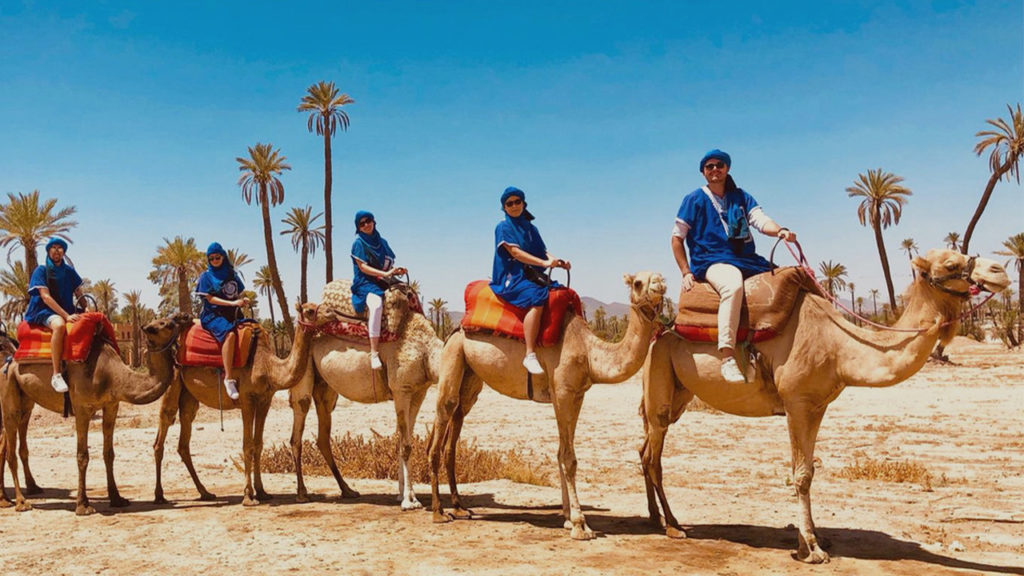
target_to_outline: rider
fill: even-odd
[[[37,267],[32,273],[29,283],[29,301],[24,317],[25,321],[34,326],[47,326],[52,331],[51,340],[51,352],[53,372],[51,379],[51,385],[56,392],[63,393],[69,390],[60,370],[67,323],[73,323],[80,317],[75,308],[75,301],[82,296],[82,279],[65,257],[68,246],[66,241],[58,237],[53,237],[45,245],[46,263]]]
[[[235,329],[240,319],[237,308],[250,305],[250,300],[242,295],[244,284],[234,269],[226,252],[219,243],[214,242],[209,245],[206,254],[209,268],[200,275],[195,292],[203,298],[203,306],[200,318],[202,327],[211,333],[220,344],[225,377],[224,384],[227,395],[233,400],[239,399],[237,380],[233,377],[235,351],[237,339]]]
[[[353,244],[351,254],[353,262],[352,302],[355,311],[360,314],[368,308],[368,329],[370,340],[370,356],[371,368],[375,370],[382,368],[378,347],[381,331],[383,300],[384,292],[394,281],[394,277],[407,274],[406,268],[393,268],[395,255],[386,240],[381,236],[376,228],[374,215],[367,211],[358,211],[354,219],[357,236]]]

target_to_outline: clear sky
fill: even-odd
[[[441,297],[461,311],[464,284],[490,274],[499,195],[508,184],[521,187],[552,254],[573,261],[572,287],[606,302],[626,300],[621,274],[649,268],[666,274],[674,297],[680,283],[668,240],[681,197],[703,183],[697,163],[707,149],[718,147],[733,155],[732,175],[777,221],[797,232],[812,264],[828,259],[846,265],[859,294],[885,287],[871,231],[856,221],[857,201],[844,193],[859,173],[878,167],[899,175],[913,192],[900,224],[884,232],[898,291],[911,280],[900,240],[911,237],[924,249],[941,246],[947,232],[963,232],[989,176],[987,159],[974,156],[975,134],[1024,98],[1024,16],[1021,1],[703,2],[522,1],[438,2],[41,2],[6,0],[0,5],[0,195],[36,190],[78,208],[70,255],[84,277],[112,280],[120,292],[141,288],[147,305],[157,305],[157,288],[146,280],[156,248],[174,235],[194,236],[201,248],[215,240],[248,253],[256,263],[242,270],[249,281],[266,258],[259,208],[243,204],[235,158],[258,141],[275,145],[294,169],[284,173],[285,203],[272,210],[278,255],[290,301],[298,294],[298,261],[279,223],[293,205],[322,209],[323,179],[322,139],[308,132],[297,105],[310,84],[329,79],[356,101],[346,108],[352,127],[334,138],[335,276],[349,276],[353,213],[360,208],[375,212],[381,230],[428,299]],[[1010,235],[1024,231],[1024,194],[1019,183],[1000,182],[970,248],[988,257]],[[311,260],[311,296],[318,298],[323,282],[323,254]],[[761,236],[758,246],[766,254],[772,241]]]

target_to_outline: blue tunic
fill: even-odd
[[[524,264],[512,257],[504,245],[515,246],[532,255],[542,259],[548,258],[546,246],[537,228],[525,217],[513,218],[507,216],[495,227],[495,250],[490,287],[496,295],[504,301],[518,308],[529,308],[546,304],[548,296],[549,288],[530,281],[524,275]],[[544,272],[543,267],[531,266],[539,272]]]
[[[195,293],[203,297],[203,306],[200,318],[202,327],[208,331],[222,344],[228,335],[242,319],[237,307],[216,305],[206,300],[205,296],[212,296],[227,300],[235,300],[239,299],[244,288],[244,284],[236,272],[231,279],[224,281],[218,280],[210,269],[200,274]]]
[[[722,215],[703,189],[697,189],[684,198],[677,215],[678,219],[686,223],[689,227],[686,238],[691,271],[697,280],[703,281],[710,266],[716,263],[730,264],[738,268],[745,278],[771,269],[771,264],[764,258],[756,254],[752,235],[747,232],[738,253],[730,246],[730,242],[723,219],[728,222],[728,214],[739,212],[744,221],[758,205],[754,197],[739,188],[726,194],[721,206]]]
[[[383,297],[384,291],[381,279],[367,275],[360,270],[358,263],[362,262],[374,268],[384,271],[390,270],[394,263],[395,255],[387,243],[375,230],[373,235],[358,234],[354,241],[351,253],[353,264],[352,301],[355,311],[360,314],[364,312],[366,305],[366,297],[371,293]]]
[[[29,302],[24,317],[25,321],[32,325],[46,326],[46,320],[51,316],[58,313],[48,307],[42,299],[38,287],[49,288],[46,279],[46,265],[40,265],[32,273],[29,284]],[[61,275],[64,281],[57,281],[56,292],[50,289],[50,294],[66,313],[75,313],[74,292],[82,283],[82,279],[70,265],[63,263],[60,267],[63,271]]]

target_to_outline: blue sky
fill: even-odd
[[[192,236],[202,248],[214,240],[249,253],[248,280],[266,259],[259,209],[243,203],[235,158],[256,142],[272,142],[294,168],[283,175],[285,203],[271,210],[276,233],[291,206],[322,205],[322,139],[310,133],[296,107],[309,84],[328,79],[357,101],[346,108],[352,127],[334,139],[335,275],[350,275],[351,219],[358,208],[375,212],[381,231],[429,299],[440,297],[460,311],[465,283],[489,275],[500,192],[509,184],[522,188],[551,252],[573,262],[572,287],[603,301],[624,301],[621,274],[646,268],[663,272],[676,295],[680,279],[669,248],[669,230],[682,196],[703,183],[696,164],[707,149],[718,147],[733,154],[733,175],[777,221],[797,232],[810,260],[843,262],[860,295],[885,286],[871,232],[856,221],[857,202],[844,192],[859,174],[878,167],[902,176],[913,193],[899,225],[884,232],[898,291],[911,279],[899,241],[913,237],[922,249],[940,246],[947,232],[963,232],[988,178],[987,159],[974,156],[975,133],[1024,96],[1024,17],[1020,0],[981,2],[698,3],[692,2],[309,2],[288,7],[278,2],[4,2],[0,10],[0,195],[36,190],[78,210],[70,255],[84,277],[111,279],[119,291],[141,289],[149,305],[157,304],[157,288],[145,279],[163,237]],[[1024,197],[1019,183],[1001,182],[972,242],[972,250],[988,256],[1010,235],[1024,231]],[[277,251],[289,300],[298,294],[298,260],[286,239],[278,236]],[[311,295],[318,296],[323,283],[323,254],[311,260]],[[772,241],[760,237],[759,248],[766,253]]]

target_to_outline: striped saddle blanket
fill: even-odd
[[[493,292],[486,280],[470,282],[465,291],[465,300],[466,312],[461,324],[465,332],[492,332],[520,340],[524,339],[523,321],[527,310],[514,307],[499,299]],[[542,313],[540,334],[538,340],[539,346],[550,346],[558,343],[561,338],[566,316],[570,314],[582,315],[582,304],[577,292],[565,287],[556,287],[549,291],[548,301]]]
[[[369,344],[369,338],[368,328],[366,322],[351,321],[341,321],[329,322],[319,327],[318,332],[357,343]],[[391,331],[386,327],[382,327],[380,341],[385,343],[394,341],[398,339],[398,335]]]
[[[195,366],[222,367],[221,346],[210,332],[202,328],[196,321],[190,328],[179,335],[179,341],[177,357],[178,363],[184,366]],[[260,331],[259,325],[254,322],[242,322],[235,329],[237,336],[233,366],[239,368],[247,365],[255,354],[257,337]]]
[[[99,312],[87,312],[80,315],[78,320],[67,325],[67,334],[64,340],[63,360],[82,363],[87,358],[95,337],[99,336],[109,343],[120,353],[117,344],[116,334],[113,327],[105,315]],[[17,329],[17,335],[19,346],[14,357],[19,363],[37,363],[50,362],[52,357],[51,342],[52,331],[47,328],[31,325],[22,320]]]

